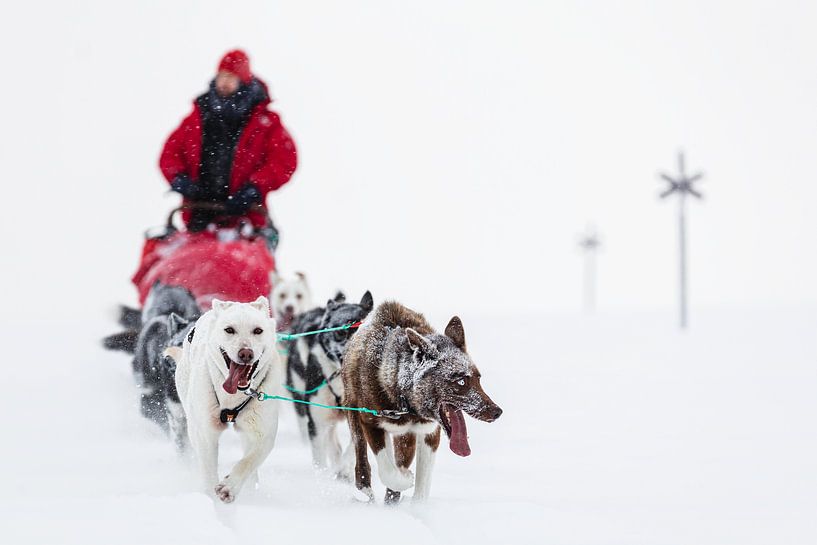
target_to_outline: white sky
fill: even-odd
[[[284,237],[278,256],[282,271],[307,271],[320,300],[338,287],[357,297],[369,287],[377,300],[395,297],[418,309],[448,312],[572,311],[581,308],[581,259],[575,240],[589,221],[597,225],[605,243],[599,264],[601,309],[672,307],[676,298],[676,220],[674,203],[658,202],[657,170],[674,168],[677,149],[686,149],[689,167],[705,169],[705,203],[694,203],[689,215],[692,307],[811,304],[817,301],[817,220],[811,211],[817,199],[817,37],[817,5],[812,2],[377,2],[88,2],[14,5],[0,23],[0,44],[4,53],[2,157],[5,212],[2,217],[3,266],[0,273],[6,307],[32,317],[44,315],[33,300],[47,300],[51,312],[94,314],[116,301],[133,302],[136,296],[128,280],[138,261],[142,229],[160,223],[174,202],[155,164],[165,137],[189,111],[191,100],[205,89],[221,54],[237,45],[249,51],[255,72],[272,86],[276,108],[298,143],[301,164],[292,183],[269,199]]]

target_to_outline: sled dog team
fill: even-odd
[[[142,389],[141,412],[167,429],[180,451],[192,449],[205,489],[224,502],[232,502],[247,482],[257,482],[258,469],[274,447],[281,404],[293,405],[303,434],[310,441],[314,466],[332,471],[339,478],[352,480],[369,501],[373,499],[369,448],[374,455],[379,478],[386,488],[385,502],[398,503],[402,492],[414,487],[413,500],[428,498],[435,455],[444,430],[451,450],[460,457],[471,454],[463,412],[481,421],[494,422],[503,412],[482,389],[479,371],[467,352],[464,327],[459,317],[452,317],[441,334],[434,330],[422,315],[392,300],[375,307],[372,295],[367,291],[358,303],[348,303],[340,292],[323,307],[312,308],[309,289],[304,274],[291,279],[273,278],[273,294],[248,303],[213,300],[211,309],[200,316],[191,295],[182,288],[155,284],[142,312],[124,308],[120,321],[129,331],[105,338],[105,346],[134,353],[133,368]],[[218,474],[218,437],[231,423],[240,437],[244,455],[222,479]],[[351,432],[351,445],[341,446],[336,427],[345,420]],[[258,393],[287,397],[299,402],[260,400]],[[362,411],[325,408],[317,405],[367,409]],[[290,334],[279,341],[280,331]],[[415,473],[409,469],[416,458]]]

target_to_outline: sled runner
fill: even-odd
[[[167,286],[179,286],[188,290],[194,297],[199,308],[204,312],[209,309],[214,298],[238,302],[252,302],[260,296],[268,296],[270,292],[270,273],[276,269],[272,252],[277,244],[277,233],[265,208],[259,205],[253,208],[253,213],[263,213],[267,219],[266,225],[259,229],[244,219],[233,220],[226,226],[192,232],[174,225],[174,218],[179,211],[187,212],[196,210],[221,211],[221,205],[205,203],[177,208],[170,213],[166,226],[160,233],[147,233],[139,267],[131,280],[138,289],[140,306],[144,304],[152,286],[157,282]]]

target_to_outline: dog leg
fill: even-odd
[[[339,464],[336,468],[335,479],[345,481],[352,482],[354,478],[355,456],[354,445],[354,441],[350,441],[343,450],[341,456]]]
[[[436,431],[426,435],[423,440],[418,443],[417,448],[417,458],[415,491],[413,497],[413,501],[420,501],[424,500],[429,496],[431,483],[431,475],[434,464],[436,452],[440,443],[441,432],[439,426]]]
[[[332,411],[324,409],[318,409],[310,412],[314,428],[315,435],[312,442],[313,462],[316,468],[323,470],[327,469],[334,470],[338,467],[341,451],[341,447],[337,438],[336,429],[337,418]]]
[[[395,463],[398,468],[402,471],[408,471],[415,456],[416,444],[416,436],[413,432],[393,437],[393,448]],[[385,504],[395,504],[399,502],[401,497],[401,492],[387,488],[385,499]]]
[[[251,436],[246,433],[240,433],[239,436],[244,454],[247,455],[251,450],[253,446]],[[246,487],[247,483],[250,487],[257,490],[260,486],[259,470],[257,469],[248,475],[245,485]]]
[[[176,446],[177,450],[180,454],[184,453],[189,445],[188,440],[187,423],[183,408],[180,403],[171,401],[170,399],[166,399],[166,404],[167,414],[170,432]]]
[[[385,431],[380,428],[373,426],[369,426],[364,428],[369,445],[374,453],[378,468],[378,475],[382,483],[391,490],[399,492],[407,489],[413,486],[414,477],[410,470],[398,468],[394,461],[393,450],[393,443],[389,441]]]
[[[312,456],[312,464],[314,468],[319,469],[323,468],[325,464],[324,461],[325,460],[322,442],[323,438],[321,434],[321,428],[315,414],[312,412],[311,408],[307,408],[306,414],[308,435],[310,443],[310,447]]]
[[[325,441],[325,434],[321,432],[319,426],[314,426],[317,428],[315,434],[311,438],[310,444],[312,456],[312,464],[314,468],[320,470],[326,468]]]
[[[306,443],[310,441],[310,436],[308,412],[308,407],[299,403],[293,403],[293,411],[296,417],[298,427],[302,441]],[[288,380],[287,384],[294,388],[301,390],[305,389],[305,382],[295,373],[288,369]],[[293,399],[302,399],[302,396],[292,393]],[[294,364],[289,363],[290,369]]]
[[[164,393],[159,386],[146,386],[142,388],[140,403],[141,403],[141,412],[144,417],[153,421],[166,431],[168,430],[168,424],[165,406],[165,397]]]
[[[296,410],[292,412],[294,412],[296,418],[299,431],[302,442],[307,443],[309,439],[308,420],[305,414],[304,414]],[[295,407],[299,407],[299,404],[295,404]]]
[[[236,429],[239,434],[243,435],[242,440],[246,450],[243,458],[237,462],[230,472],[215,488],[216,495],[224,502],[228,503],[233,502],[247,479],[257,471],[260,465],[267,457],[274,446],[278,426],[277,413],[272,409],[264,418],[260,413],[250,414],[236,423]]]
[[[196,455],[201,477],[207,493],[211,493],[218,480],[218,470],[217,466],[218,458],[218,442],[221,430],[210,427],[205,424],[190,429],[189,433],[191,445]]]
[[[359,417],[356,413],[350,412],[347,416],[351,432],[352,444],[354,448],[355,458],[355,480],[356,488],[365,495],[368,499],[367,501],[372,501],[374,497],[371,485],[371,470],[368,459],[367,442],[363,429],[363,425]]]
[[[326,427],[324,434],[324,446],[327,457],[327,466],[333,470],[337,470],[340,466],[341,461],[342,449],[337,433],[337,421],[334,415],[330,415],[331,419],[325,423]]]

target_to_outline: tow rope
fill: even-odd
[[[352,323],[346,324],[342,326],[292,334],[281,333],[277,334],[279,341],[285,341],[294,340],[306,336],[314,335],[322,333],[357,328],[361,326],[363,322],[359,321]],[[310,395],[329,385],[329,383],[340,373],[340,368],[326,378],[317,386],[309,390],[299,390],[284,384],[283,387],[293,393],[301,395]],[[288,355],[288,350],[278,350],[281,355]]]
[[[361,326],[363,322],[359,321],[358,322],[346,324],[342,326],[334,327],[299,333],[290,334],[282,333],[277,334],[278,341],[288,341],[307,336],[315,335],[320,333],[351,329],[352,328],[357,328]]]
[[[317,386],[309,390],[299,390],[290,386],[286,384],[282,385],[285,389],[293,393],[301,395],[310,395],[329,385],[329,383],[333,380],[339,375],[341,370],[339,369],[331,373],[329,377],[323,379],[323,381]]]
[[[404,415],[410,414],[409,409],[393,410],[388,409],[379,411],[362,407],[348,407],[337,405],[326,405],[314,402],[267,394],[250,387],[242,390],[249,398],[233,409],[223,409],[220,414],[220,420],[224,423],[234,422],[240,412],[253,398],[262,401],[272,399],[304,404],[329,409],[351,411],[367,413],[377,417],[397,419]],[[341,326],[293,334],[277,333],[277,341],[288,341],[303,337],[329,332],[359,328],[363,322],[359,321]],[[341,372],[339,368],[313,389],[303,391],[295,389],[285,384],[283,386],[292,393],[307,395],[314,393],[326,386]],[[189,332],[188,341],[192,342],[195,327]],[[286,354],[289,350],[278,350],[282,354]]]
[[[334,406],[290,398],[282,396],[267,394],[261,391],[257,391],[252,388],[248,388],[243,392],[247,395],[258,400],[259,402],[272,399],[304,404],[329,409],[367,413],[377,417],[393,419],[398,419],[403,416],[411,413],[407,408],[397,410],[387,409],[379,411],[363,407],[347,407],[338,405]]]

